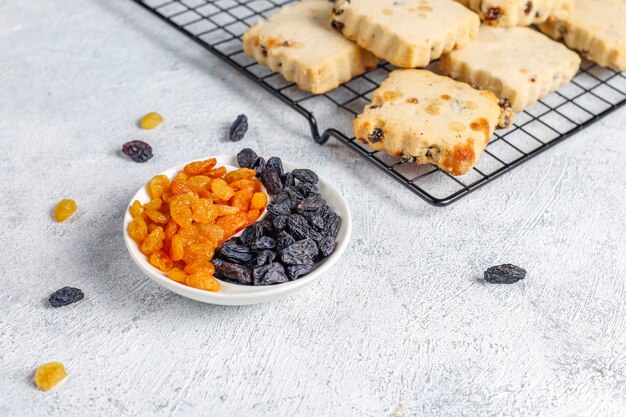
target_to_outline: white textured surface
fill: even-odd
[[[337,143],[319,148],[310,139],[303,119],[198,47],[127,0],[0,1],[0,163],[2,167],[0,222],[2,298],[0,305],[0,416],[110,416],[114,415],[207,416],[497,416],[620,416],[626,408],[626,262],[625,109],[619,111],[450,208],[431,208]],[[209,154],[234,152],[243,145],[309,165],[337,184],[352,206],[355,220],[353,243],[341,262],[324,278],[295,297],[264,305],[236,308],[207,306],[177,296],[155,285],[134,266],[124,247],[120,227],[127,198],[153,173],[185,160]],[[477,279],[488,265],[509,261],[524,266],[530,273],[524,283],[508,286],[487,286]],[[30,382],[36,365],[52,360],[65,362],[70,375],[62,387],[47,393],[37,391]],[[131,139],[145,139],[154,145],[156,156],[147,164],[136,164],[118,155],[120,144]],[[55,310],[45,305],[48,294],[67,284],[84,289],[85,301]],[[79,214],[67,224],[53,223],[49,213],[61,197],[72,197],[79,203]],[[229,124],[239,112],[248,114],[252,126],[245,140],[237,145],[223,141]],[[156,131],[141,132],[134,123],[147,111],[161,111],[167,122]]]

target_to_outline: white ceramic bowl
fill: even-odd
[[[336,263],[346,249],[351,235],[352,221],[351,216],[347,203],[340,193],[324,179],[320,177],[318,185],[321,195],[326,199],[328,206],[341,217],[341,224],[337,238],[337,244],[335,252],[318,264],[313,271],[297,280],[281,284],[266,286],[247,286],[221,281],[222,289],[218,292],[211,292],[190,287],[172,280],[150,264],[139,248],[137,244],[128,234],[128,226],[132,219],[129,210],[130,206],[135,199],[143,203],[150,201],[147,186],[143,186],[132,198],[124,216],[123,229],[125,242],[132,259],[147,276],[160,285],[182,296],[205,303],[224,305],[243,305],[259,303],[281,298],[294,293],[317,280]],[[237,168],[236,156],[231,155],[216,156],[218,166],[225,166],[229,172]],[[169,169],[162,173],[171,179],[192,160]],[[303,167],[283,161],[285,171],[290,171]]]

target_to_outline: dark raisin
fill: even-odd
[[[281,159],[277,157],[272,157],[267,161],[266,168],[266,169],[270,169],[274,171],[280,176],[282,176],[284,172]]]
[[[246,284],[248,285],[252,283],[252,277],[251,270],[244,266],[229,262],[225,261],[221,261],[216,263],[214,258],[213,262],[215,266],[216,272],[216,277],[229,280],[234,281],[241,284]]]
[[[311,263],[313,257],[317,255],[318,251],[318,248],[315,242],[311,239],[304,239],[294,243],[283,249],[280,253],[280,257],[283,263],[290,265],[303,264]]]
[[[252,242],[263,235],[263,229],[261,223],[254,223],[249,226],[245,228],[241,235],[239,239],[240,243],[245,246],[249,246]]]
[[[280,251],[296,242],[295,238],[286,231],[284,230],[279,233],[278,234],[276,238],[276,251]]]
[[[246,116],[242,114],[238,116],[233,124],[231,125],[229,133],[229,141],[239,141],[243,138],[246,133],[248,129],[248,121]]]
[[[266,162],[264,158],[263,157],[259,157],[254,163],[252,167],[252,169],[256,169],[257,176],[260,176],[263,172],[264,171],[266,166]]]
[[[282,203],[277,203],[269,204],[267,207],[268,212],[273,215],[275,216],[284,215],[289,215],[291,212],[289,205],[287,202],[280,202]]]
[[[308,169],[294,169],[292,172],[293,176],[297,179],[304,182],[315,184],[317,184],[317,183],[319,179],[316,173]]]
[[[337,16],[343,14],[344,10],[340,8],[336,9],[337,8],[333,8],[333,14]]]
[[[288,223],[288,227],[296,239],[300,240],[309,237],[311,229],[305,217],[298,214],[293,214],[289,216]]]
[[[284,269],[283,265],[277,262],[273,262],[265,266],[257,267],[253,269],[253,279],[254,285],[271,285],[283,283],[289,281]]]
[[[273,201],[274,204],[282,204],[286,205],[291,208],[292,204],[289,194],[283,190],[279,193],[274,196]]]
[[[257,266],[262,266],[267,264],[273,262],[277,255],[274,251],[268,250],[261,250],[257,255],[257,256],[254,261],[254,265]]]
[[[265,169],[261,176],[261,181],[270,194],[270,195],[274,195],[281,191],[283,187],[280,177],[278,173],[271,169]]]
[[[344,24],[340,22],[333,20],[332,19],[331,26],[332,28],[338,31],[342,31],[344,27]]]
[[[273,228],[278,231],[283,230],[287,226],[288,220],[288,216],[286,215],[281,215],[274,217],[272,220]]]
[[[532,1],[528,1],[525,6],[524,13],[527,15],[529,15],[532,9],[533,5]]]
[[[284,190],[287,195],[288,195],[291,202],[291,206],[292,208],[303,199],[305,198],[302,194],[297,188],[293,187],[286,187]]]
[[[504,284],[511,284],[516,282],[525,278],[526,274],[525,270],[517,266],[510,264],[502,264],[504,265],[493,266],[487,269],[484,273],[484,277],[485,281],[489,283]]]
[[[300,182],[296,187],[299,192],[305,197],[307,197],[311,195],[319,195],[319,189],[313,184],[304,182]]]
[[[254,256],[251,250],[246,246],[238,244],[232,241],[227,241],[221,245],[219,250],[222,257],[230,261],[238,263],[245,263],[251,260]]]
[[[125,143],[122,148],[122,152],[136,162],[145,162],[153,157],[152,150],[151,146],[145,142],[139,140],[136,140]]]
[[[326,235],[336,238],[339,228],[341,220],[340,216],[333,212],[329,212],[324,218],[325,222],[323,233]]]
[[[315,212],[323,206],[326,202],[318,195],[311,195],[298,203],[296,207],[298,211],[311,212]]]
[[[313,269],[314,265],[312,262],[307,264],[296,265],[288,266],[286,270],[287,275],[290,280],[295,280],[302,276],[307,274]]]
[[[282,179],[283,181],[284,187],[293,186],[295,185],[295,179],[293,173],[289,172],[284,175]]]
[[[254,164],[258,158],[258,156],[255,151],[249,148],[243,148],[237,155],[237,161],[239,166],[243,168],[252,168]]]
[[[324,229],[324,220],[322,216],[317,213],[307,219],[310,225],[315,227],[316,229],[320,231]]]
[[[276,243],[274,239],[268,236],[262,236],[258,238],[250,245],[250,249],[257,251],[274,248],[276,245]]]
[[[501,12],[500,8],[496,7],[491,7],[493,8],[488,8],[488,9],[484,14],[484,20],[488,22],[496,20],[501,16]]]
[[[417,158],[416,157],[411,155],[403,154],[401,157],[401,158],[402,163],[416,163]]]
[[[54,307],[59,307],[68,305],[84,299],[84,293],[80,289],[66,286],[56,291],[50,295],[49,299],[49,303]]]
[[[318,246],[321,256],[326,257],[333,253],[336,247],[336,242],[334,237],[330,236],[325,236],[319,241]]]
[[[384,139],[384,134],[383,130],[379,128],[375,128],[368,138],[369,142],[374,143],[378,142]]]

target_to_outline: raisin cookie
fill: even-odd
[[[332,26],[349,39],[380,57],[399,67],[410,68],[427,66],[430,61],[455,48],[461,48],[477,35],[480,21],[476,14],[452,0],[337,0],[333,12]]]
[[[258,62],[283,75],[286,80],[296,83],[299,88],[317,94],[322,94],[377,66],[378,58],[342,36],[330,27],[332,4],[324,0],[309,0],[285,6],[267,20],[256,22],[243,36],[243,50]]]
[[[383,151],[391,155],[402,157],[404,161],[420,164],[432,163],[453,175],[460,175],[466,173],[475,165],[486,146],[501,116],[501,110],[496,96],[488,91],[479,91],[464,83],[424,70],[394,70],[373,94],[372,101],[354,121],[354,131],[357,139],[375,149]]]
[[[563,45],[532,29],[525,27],[502,28],[482,26],[478,38],[469,43],[464,49],[452,52],[443,56],[438,64],[441,71],[452,78],[469,83],[477,88],[490,90],[504,101],[509,103],[513,111],[518,112],[570,81],[577,72],[581,62],[580,56]]]
[[[626,0],[574,0],[574,5],[572,13],[564,19],[554,19],[539,25],[540,30],[555,40],[564,41],[567,46],[580,52],[586,58],[602,66],[610,67],[618,71],[626,71]]]
[[[485,24],[502,27],[525,26],[533,24],[538,24],[550,19],[567,17],[571,11],[572,7],[572,0],[456,0],[464,5],[479,14],[480,18]]]

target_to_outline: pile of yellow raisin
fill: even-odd
[[[226,167],[215,167],[217,161],[213,158],[207,160],[189,163],[171,182],[165,175],[156,175],[148,185],[151,201],[144,204],[136,200],[129,209],[133,219],[128,228],[129,236],[137,242],[143,254],[147,256],[150,263],[175,281],[193,287],[211,291],[218,291],[221,284],[214,278],[215,268],[211,262],[215,249],[223,242],[258,219],[267,205],[267,195],[262,191],[261,184],[255,177],[256,172],[252,169],[242,168],[227,173]]]

